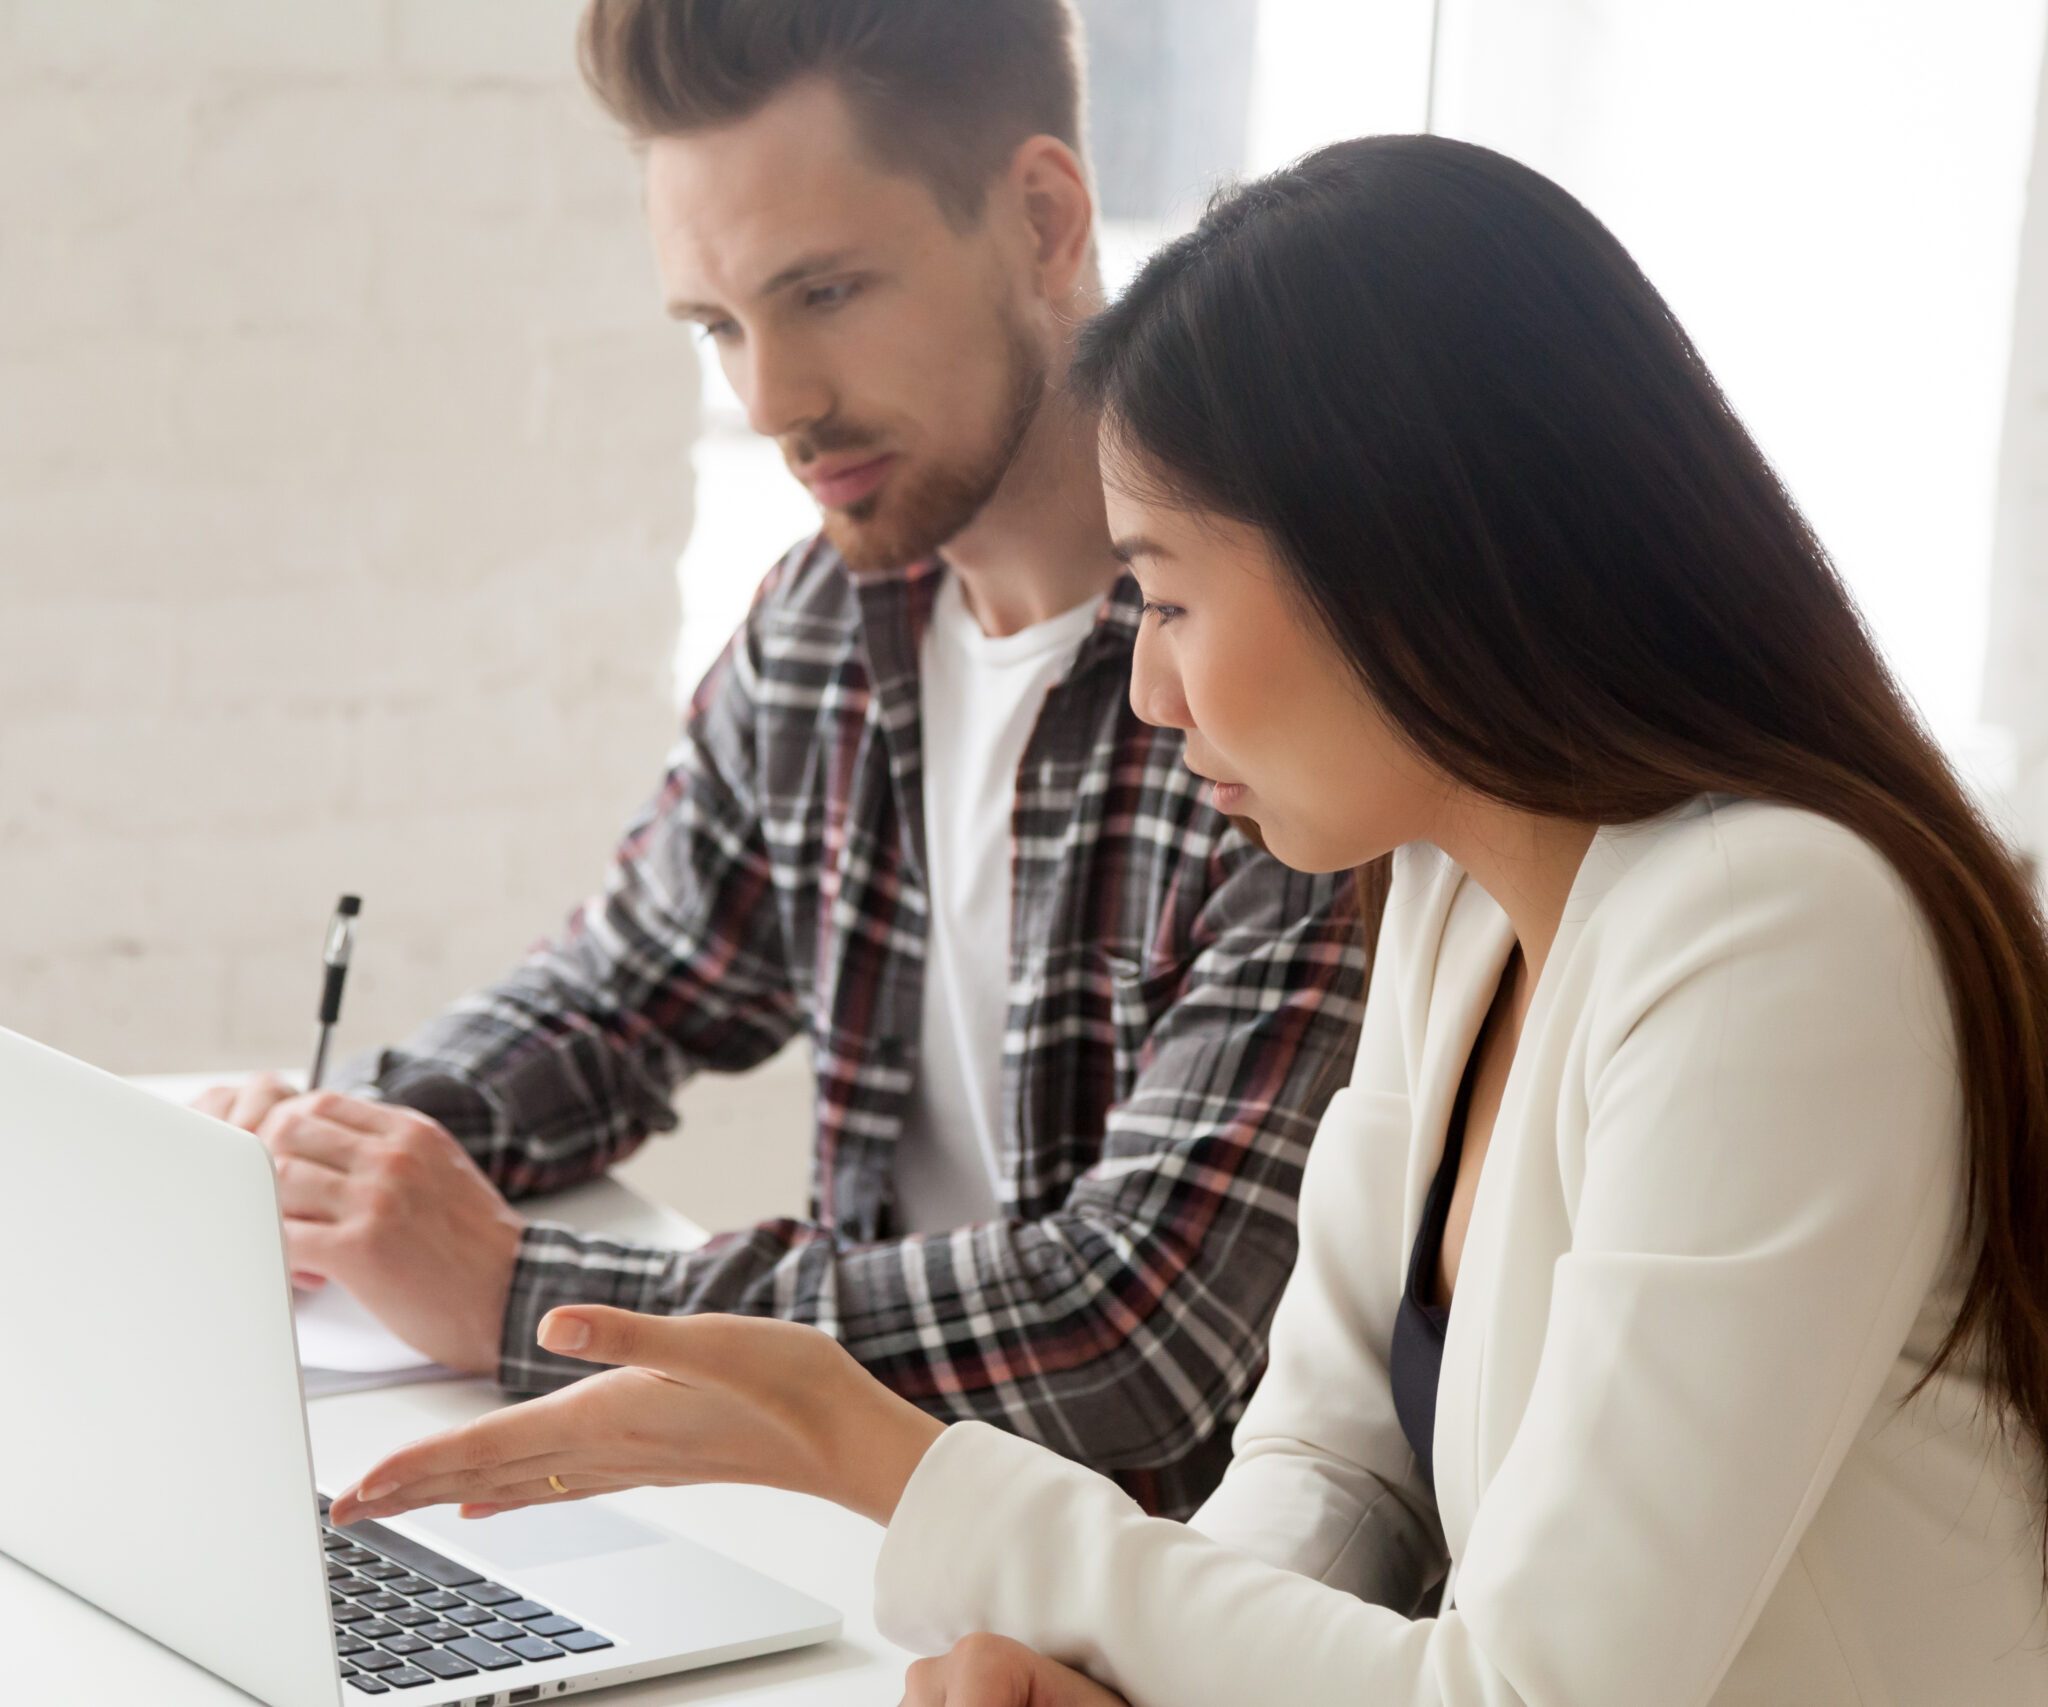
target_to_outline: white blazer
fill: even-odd
[[[1944,981],[1922,919],[1890,866],[1855,836],[1809,813],[1723,798],[1595,836],[1531,1000],[1463,1248],[1439,1391],[1431,1503],[1392,1409],[1385,1359],[1412,1243],[1462,1072],[1513,941],[1507,918],[1474,881],[1432,849],[1399,854],[1353,1082],[1329,1107],[1306,1173],[1301,1256],[1274,1323],[1271,1368],[1240,1425],[1233,1467],[1192,1528],[1147,1518],[1109,1482],[983,1424],[949,1428],[913,1475],[878,1565],[878,1622],[896,1641],[929,1652],[992,1629],[1083,1667],[1142,1707],[1694,1707],[2042,1707],[2048,1700],[2037,1455],[2012,1448],[1982,1419],[1977,1371],[1954,1366],[1906,1403],[1955,1313],[1963,1279],[1960,1097]],[[1411,1606],[1415,1574],[1446,1555],[1454,1572],[1445,1610],[1416,1620],[1361,1595]]]

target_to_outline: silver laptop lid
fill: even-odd
[[[9,1314],[8,1388],[0,1403],[0,1549],[274,1707],[334,1707],[339,1702],[309,1447],[299,1389],[289,1281],[269,1158],[256,1139],[0,1028],[0,1171],[13,1211],[0,1245],[0,1293]]]

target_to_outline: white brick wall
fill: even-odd
[[[629,157],[576,84],[572,0],[0,0],[0,1021],[123,1071],[301,1060],[306,1050],[322,928],[338,891],[365,894],[363,942],[344,1031],[349,1048],[392,1035],[514,956],[595,880],[618,824],[655,779],[674,722],[667,668],[677,623],[674,565],[688,528],[697,382],[690,342],[660,319]]]

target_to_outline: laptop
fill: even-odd
[[[471,1523],[437,1511],[335,1529],[314,1478],[297,1356],[290,1284],[270,1160],[257,1138],[0,1029],[0,1169],[11,1213],[0,1239],[0,1294],[9,1315],[6,1395],[0,1398],[0,1550],[273,1707],[355,1707],[372,1699],[421,1707],[506,1707],[821,1642],[841,1629],[835,1610],[602,1500],[541,1507]]]

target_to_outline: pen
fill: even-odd
[[[309,1093],[321,1086],[332,1029],[339,1017],[343,988],[353,947],[356,920],[360,912],[360,898],[354,895],[342,895],[339,900],[328,930],[323,955],[324,976],[318,1018],[315,1049],[306,1087]]]

